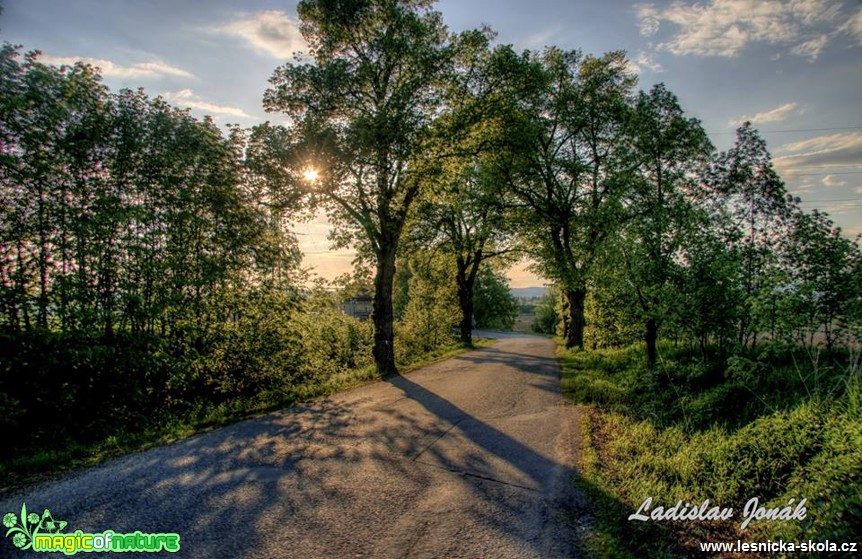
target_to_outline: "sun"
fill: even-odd
[[[303,171],[303,175],[304,179],[308,182],[316,182],[319,177],[319,173],[316,169],[312,167],[308,167]]]

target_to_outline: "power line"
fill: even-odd
[[[798,203],[805,204],[819,204],[823,203],[844,202],[862,202],[862,198],[854,198],[850,199],[838,199],[816,200],[803,200]]]
[[[809,165],[805,165],[798,167],[786,169],[787,170],[799,170],[822,169],[840,168],[851,167],[855,168],[860,167],[860,163],[854,163],[852,164],[831,164]]]
[[[757,132],[763,134],[786,133],[809,132],[829,131],[852,130],[862,129],[862,126],[848,126],[846,127],[837,127],[815,128],[784,129],[780,130],[761,130],[757,129]],[[708,132],[713,135],[719,135],[736,134],[736,131],[723,131],[719,132]]]
[[[783,171],[779,171],[779,173],[792,174],[796,177],[801,176],[807,176],[840,175],[849,175],[862,174],[862,171],[831,172],[809,173],[792,173],[792,170],[785,170]]]

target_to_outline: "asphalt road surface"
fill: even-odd
[[[584,497],[572,487],[573,461],[577,446],[577,415],[561,398],[553,341],[538,337],[502,334],[494,346],[465,354],[405,375],[220,429],[163,447],[125,457],[4,499],[0,504],[0,514],[20,511],[22,499],[33,512],[49,508],[55,519],[69,521],[65,531],[179,533],[181,550],[176,557],[195,558],[579,558],[577,539],[583,525]],[[5,537],[0,544],[1,557],[32,557],[38,554],[16,551]],[[129,557],[121,553],[97,556]]]

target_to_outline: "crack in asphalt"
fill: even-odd
[[[515,483],[502,480],[476,473],[456,468],[450,468],[436,464],[415,460],[413,461],[418,464],[457,474],[466,477],[474,478],[524,490],[534,493],[541,493],[543,492],[535,488]]]
[[[463,421],[469,417],[465,416],[459,419],[454,423],[434,440],[425,447],[418,453],[411,458],[411,461],[417,462],[419,457],[433,446],[442,439],[454,429]]]

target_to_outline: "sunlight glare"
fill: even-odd
[[[316,182],[319,177],[318,171],[312,167],[309,167],[304,170],[303,174],[304,178],[307,182]]]

